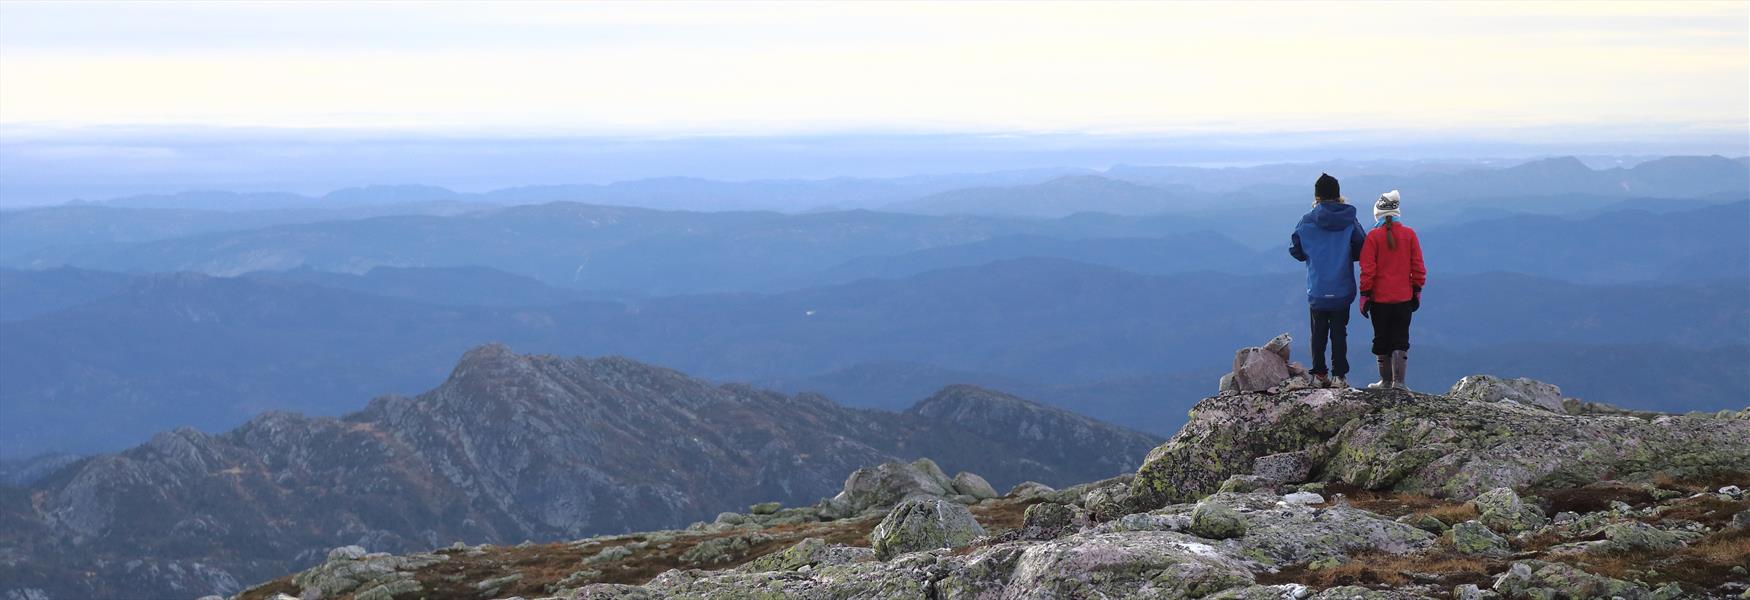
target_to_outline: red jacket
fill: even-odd
[[[1361,254],[1358,286],[1361,293],[1370,296],[1372,303],[1398,303],[1410,301],[1415,295],[1414,291],[1425,285],[1426,273],[1419,241],[1413,229],[1399,222],[1373,228],[1366,237]],[[1388,241],[1388,234],[1395,240],[1395,246]]]

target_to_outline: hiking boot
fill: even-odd
[[[1351,387],[1344,376],[1336,376],[1331,378],[1332,387],[1339,389],[1348,389]]]
[[[1325,374],[1319,373],[1321,374],[1312,374],[1312,385],[1317,388],[1327,388],[1332,387],[1332,380]]]
[[[1380,376],[1380,381],[1368,385],[1367,388],[1375,390],[1386,389],[1391,389],[1395,387],[1393,368],[1393,364],[1390,355],[1377,355],[1377,360]]]
[[[1394,376],[1393,383],[1394,388],[1399,389],[1408,390],[1406,383],[1407,351],[1400,350],[1392,352],[1391,359],[1391,367]]]

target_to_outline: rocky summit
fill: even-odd
[[[738,521],[718,514],[760,504],[750,521],[819,522],[823,512],[845,519],[899,500],[848,489],[838,503],[797,510],[837,491],[846,474],[864,468],[870,482],[889,476],[911,480],[923,491],[964,500],[986,498],[1027,479],[1060,486],[1133,470],[1160,439],[996,392],[959,385],[901,413],[849,409],[816,395],[784,395],[741,385],[717,385],[623,358],[575,359],[517,354],[497,344],[468,351],[443,385],[416,397],[386,396],[341,419],[269,412],[230,432],[213,435],[186,428],[161,434],[129,451],[79,460],[24,487],[0,487],[0,599],[184,598],[237,593],[247,584],[313,566],[365,574],[441,567],[441,560],[394,557],[457,542],[501,545],[680,527],[694,521]],[[768,548],[774,538],[746,537],[711,542],[676,564],[719,569],[749,550]],[[312,597],[332,598],[363,591],[325,583],[311,588]],[[472,590],[476,597],[516,586],[512,579]],[[416,598],[391,585],[369,597]],[[604,547],[595,564],[613,564],[615,551]]]
[[[1027,481],[993,497],[971,472],[949,477],[933,461],[894,462],[853,472],[836,494],[807,507],[774,511],[758,505],[692,527],[515,547],[464,546],[404,556],[344,551],[312,570],[253,586],[236,600],[547,598],[559,600],[637,600],[667,598],[931,599],[1198,598],[1231,600],[1602,599],[1750,598],[1750,410],[1682,415],[1630,413],[1559,396],[1559,388],[1527,380],[1469,377],[1441,395],[1395,390],[1286,389],[1249,383],[1200,402],[1180,434],[1149,452],[1137,472],[1059,489]]]

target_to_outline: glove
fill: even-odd
[[[1413,294],[1412,299],[1410,302],[1410,310],[1412,313],[1418,310],[1420,305],[1419,294],[1420,296],[1421,286],[1413,286]]]
[[[1362,296],[1359,312],[1365,319],[1370,319],[1370,312],[1371,308],[1369,298],[1365,296]]]

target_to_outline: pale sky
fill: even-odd
[[[12,130],[119,125],[308,128],[383,128],[482,134],[776,134],[841,131],[1158,133],[1363,130],[1497,132],[1510,137],[1554,136],[1595,127],[1615,135],[1735,132],[1750,129],[1750,2],[1640,3],[1090,4],[801,4],[321,3],[5,3],[0,6],[0,126]]]

